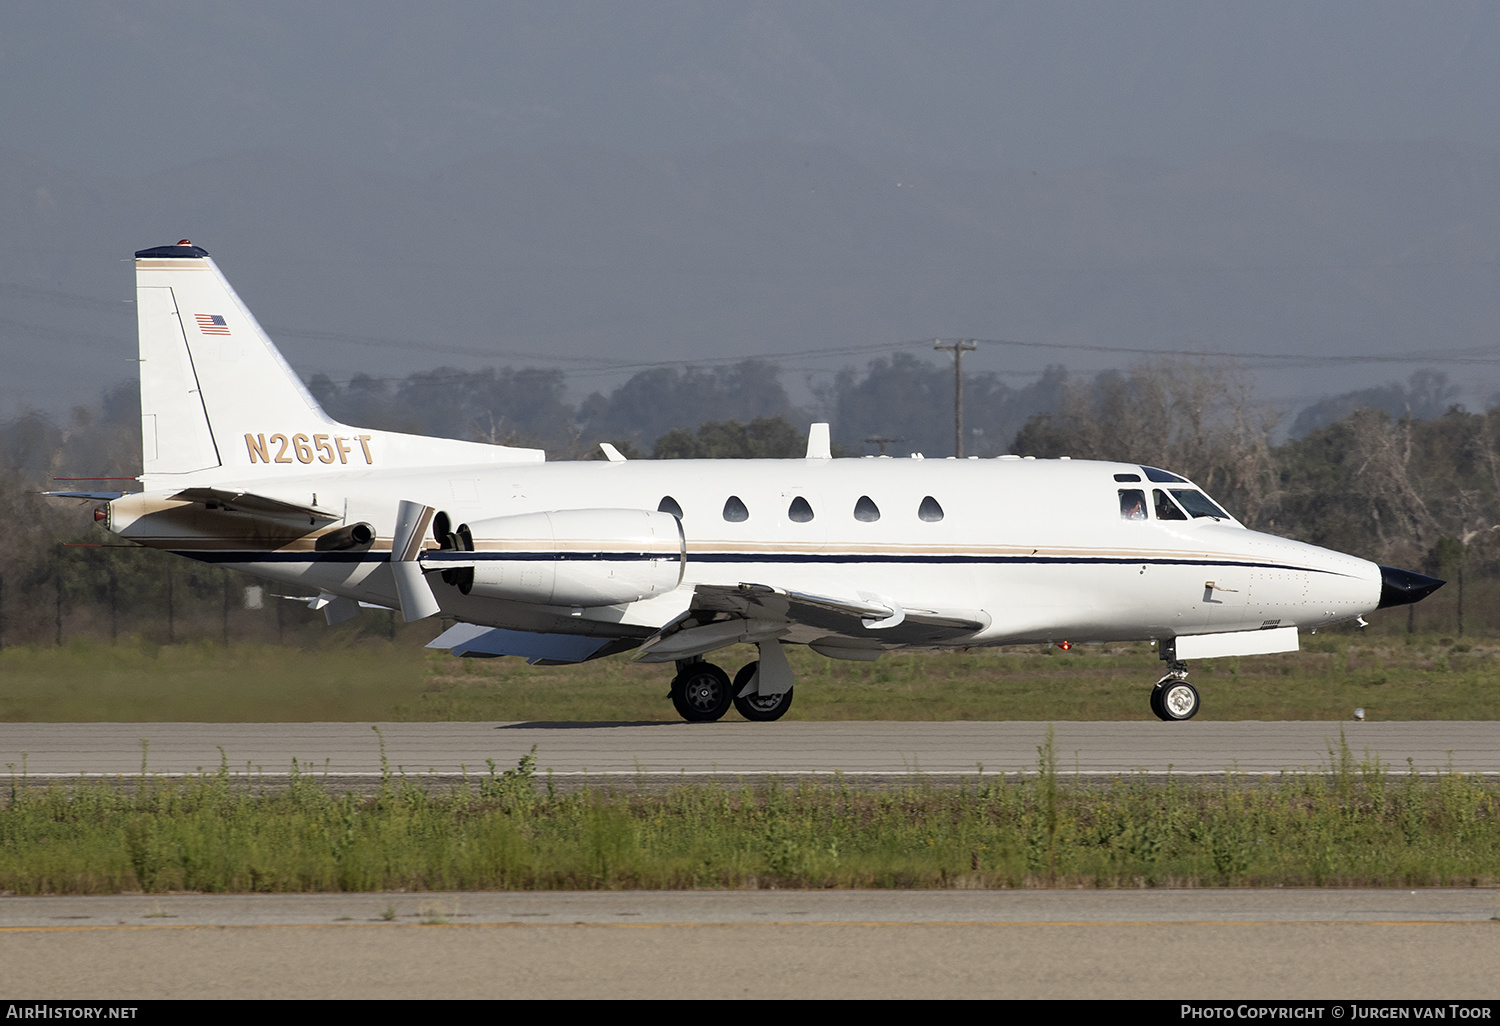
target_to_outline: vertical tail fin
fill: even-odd
[[[332,424],[281,356],[206,253],[187,241],[136,252],[144,469],[146,474],[186,474],[236,464],[234,454],[220,450],[254,419],[261,425],[276,424],[291,430],[311,423]]]
[[[165,485],[266,474],[285,475],[374,467],[409,467],[542,460],[541,451],[352,428],[329,419],[203,249],[186,241],[136,252],[144,469],[148,486]]]

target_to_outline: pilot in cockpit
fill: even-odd
[[[1145,496],[1143,490],[1127,489],[1119,491],[1121,518],[1129,520],[1144,520],[1148,518]]]

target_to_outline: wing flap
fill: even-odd
[[[866,645],[946,645],[987,628],[991,619],[982,610],[957,610],[905,607],[892,598],[867,594],[856,597],[834,596],[792,591],[755,583],[743,583],[733,586],[697,585],[689,613],[668,625],[642,645],[637,658],[648,662],[699,654],[739,642],[757,642],[791,633],[852,640]]]

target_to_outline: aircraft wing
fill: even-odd
[[[777,637],[810,643],[816,648],[877,651],[886,646],[947,644],[987,628],[990,620],[983,611],[907,607],[891,597],[863,593],[858,596],[832,596],[778,589],[764,584],[743,583],[733,586],[697,585],[690,609],[643,644],[637,658],[645,662],[666,661],[702,653],[737,642],[757,643]]]
[[[553,634],[511,630],[459,622],[428,644],[428,648],[447,650],[456,656],[480,657],[503,656],[523,656],[532,665],[564,665],[596,659],[634,646],[634,640],[590,637],[578,635]]]

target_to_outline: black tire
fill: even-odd
[[[726,673],[716,665],[705,662],[691,664],[673,679],[671,687],[671,699],[679,715],[688,722],[713,722],[723,717],[733,703],[733,694],[730,681]]]
[[[1181,721],[1193,718],[1201,707],[1201,699],[1194,686],[1185,680],[1164,682],[1160,688],[1160,697],[1157,703],[1161,711],[1162,719],[1170,721]]]
[[[1150,697],[1149,703],[1151,711],[1158,719],[1164,720],[1168,719],[1161,706],[1160,701],[1164,688],[1163,683],[1159,682],[1153,687]]]
[[[775,696],[752,695],[740,697],[740,692],[750,681],[758,669],[759,664],[757,660],[741,668],[736,675],[732,688],[733,702],[738,713],[746,720],[758,722],[767,722],[776,720],[782,717],[790,707],[793,697],[793,689],[789,688],[783,694]]]

